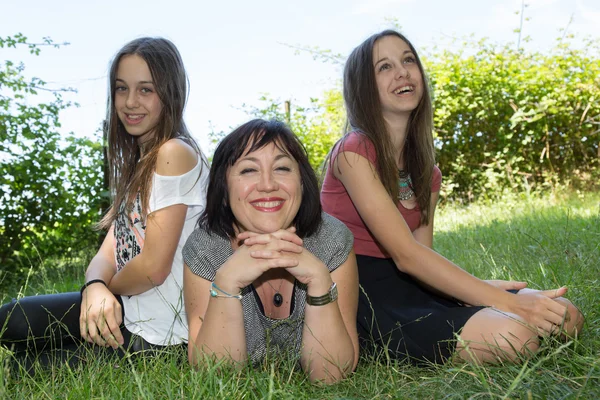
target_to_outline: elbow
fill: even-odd
[[[340,369],[332,371],[324,371],[324,373],[313,373],[309,374],[309,380],[313,383],[318,383],[328,385],[332,385],[338,383],[343,380],[347,378],[349,374],[353,372],[349,367],[347,371]]]
[[[169,274],[161,273],[155,273],[148,277],[154,286],[159,286],[163,284],[166,280]]]
[[[409,257],[405,254],[400,254],[398,255],[392,255],[392,259],[394,262],[398,270],[402,272],[407,274],[411,274],[411,264],[412,266],[411,258]]]
[[[331,361],[327,361],[320,369],[315,362],[305,362],[308,360],[301,360],[301,364],[303,365],[303,370],[308,371],[309,380],[314,383],[318,383],[330,385],[337,383],[345,379],[354,372],[358,362],[358,357],[352,351],[352,357],[348,354],[347,362],[343,363],[332,363]]]
[[[157,265],[150,269],[151,273],[148,275],[148,279],[149,279],[153,286],[159,286],[163,284],[171,273],[171,265],[167,268],[162,265]]]
[[[192,341],[188,341],[188,361],[191,367],[195,369],[198,369],[198,351],[195,345]]]
[[[401,272],[406,273],[412,275],[415,269],[420,266],[419,260],[422,258],[419,255],[419,251],[423,247],[416,241],[414,240],[409,243],[401,248],[395,249],[396,251],[390,252],[391,257],[397,267]]]

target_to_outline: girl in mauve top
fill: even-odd
[[[443,362],[453,354],[470,362],[494,362],[529,357],[538,349],[540,336],[563,334],[574,335],[582,328],[583,318],[578,309],[563,297],[568,288],[543,291],[525,289],[525,282],[483,281],[469,274],[432,250],[434,214],[441,182],[441,174],[435,165],[432,132],[432,108],[428,84],[417,52],[409,41],[396,31],[386,30],[368,38],[350,54],[344,69],[343,92],[350,129],[331,152],[321,193],[322,209],[346,224],[355,236],[354,246],[362,289],[359,293],[358,332],[362,347],[368,350],[384,347],[392,357],[416,361]]]

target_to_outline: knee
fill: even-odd
[[[540,344],[538,334],[523,322],[519,321],[511,321],[506,327],[506,329],[498,333],[498,336],[502,338],[500,342],[502,350],[503,350],[504,358],[513,362],[529,358],[539,351]]]
[[[563,328],[564,334],[570,337],[574,337],[576,338],[583,328],[584,323],[585,319],[583,315],[579,309],[569,300],[561,297],[555,300],[567,308],[567,312]]]
[[[28,327],[27,320],[19,305],[18,300],[14,299],[10,303],[6,303],[0,307],[0,343],[16,339],[21,339],[27,336]]]
[[[518,316],[501,313],[491,309],[483,309],[468,321],[460,335],[460,339],[457,348],[459,357],[464,360],[477,363],[499,363],[507,361],[516,362],[529,358],[538,351],[540,343],[537,333],[529,327]]]

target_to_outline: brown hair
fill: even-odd
[[[402,153],[405,171],[411,174],[412,188],[415,194],[416,201],[421,211],[421,224],[428,225],[431,197],[431,186],[435,156],[432,133],[433,123],[433,114],[429,86],[420,58],[411,42],[395,30],[385,30],[370,37],[352,51],[345,65],[343,81],[343,95],[347,114],[346,135],[342,136],[340,147],[350,131],[358,131],[373,144],[377,157],[376,169],[380,179],[386,190],[395,203],[397,202],[399,173],[391,139],[388,133],[382,112],[373,63],[373,49],[376,42],[385,36],[395,36],[407,43],[413,53],[422,76],[424,91],[420,102],[410,115]]]
[[[144,219],[148,210],[152,176],[155,170],[159,148],[170,139],[179,138],[194,148],[205,166],[207,163],[197,144],[190,134],[183,119],[183,114],[188,93],[188,80],[180,54],[172,42],[163,38],[143,37],[129,42],[117,53],[112,62],[109,74],[109,91],[106,122],[107,127],[109,176],[112,204],[107,213],[99,223],[99,227],[108,229],[124,205],[126,211],[133,206],[136,196],[140,195]],[[120,60],[127,55],[137,55],[146,62],[151,73],[155,89],[162,105],[161,116],[154,130],[154,134],[144,145],[143,155],[135,137],[128,134],[117,115],[114,104],[115,96],[116,76]]]

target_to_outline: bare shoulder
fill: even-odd
[[[357,174],[362,174],[367,172],[372,176],[375,172],[374,167],[370,160],[360,154],[353,152],[345,151],[338,154],[333,165],[334,169],[334,174],[337,178],[342,180],[350,177],[355,178]]]
[[[190,171],[196,166],[199,161],[199,157],[194,148],[183,141],[178,139],[171,139],[162,145],[159,149],[156,166],[156,173],[165,176],[175,176],[182,175]]]

